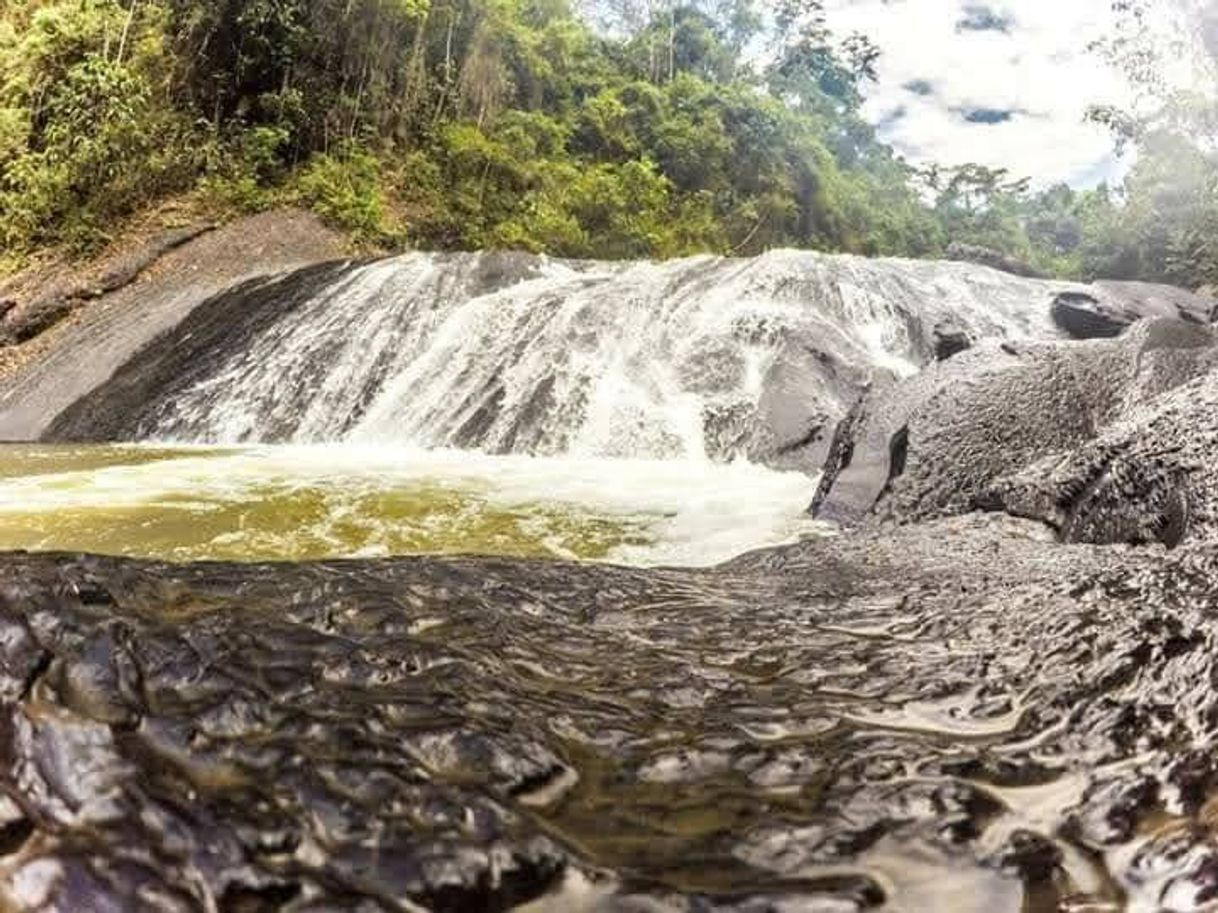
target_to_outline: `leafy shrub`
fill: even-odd
[[[199,182],[200,191],[212,206],[227,214],[246,214],[264,210],[278,203],[281,196],[279,189],[286,172],[281,153],[289,138],[289,132],[285,127],[261,126],[242,131],[226,142],[213,135],[205,146],[205,175]]]
[[[309,206],[328,222],[350,232],[358,243],[374,243],[392,240],[398,231],[386,226],[385,207],[381,189],[380,163],[376,157],[354,146],[338,155],[322,154],[314,157],[304,168],[296,180],[296,197],[302,203]]]
[[[159,23],[155,15],[133,24],[116,4],[99,0],[63,1],[37,9],[25,34],[0,46],[0,70],[6,78],[0,86],[0,239],[8,247],[20,249],[43,243],[66,243],[75,248],[86,248],[104,239],[109,224],[160,195],[190,185],[198,166],[192,126],[158,90],[157,75],[165,61],[157,36]]]

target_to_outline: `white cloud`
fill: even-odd
[[[872,87],[863,113],[882,128],[883,137],[912,162],[954,164],[973,162],[1008,168],[1014,177],[1030,176],[1040,185],[1062,181],[1086,185],[1117,171],[1110,134],[1083,119],[1089,104],[1126,102],[1127,89],[1121,77],[1088,47],[1111,26],[1111,0],[830,0],[830,24],[840,36],[856,30],[869,36],[882,50],[878,84]],[[997,123],[969,123],[966,113],[979,110],[1011,112],[1010,119]],[[964,19],[1006,26],[984,29],[959,27]],[[934,91],[924,95],[910,90],[910,83],[928,83]],[[987,8],[994,17],[978,17],[978,8]]]

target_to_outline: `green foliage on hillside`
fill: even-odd
[[[782,244],[871,253],[935,254],[943,249],[944,233],[910,181],[911,171],[877,140],[857,112],[876,52],[861,38],[837,47],[812,3],[786,3],[767,37],[779,49],[766,62],[749,61],[745,49],[762,28],[758,6],[744,0],[651,4],[653,15],[637,16],[630,4],[601,3],[581,17],[563,0],[12,0],[0,14],[0,240],[11,251],[58,243],[82,248],[97,243],[125,215],[164,195],[197,189],[214,205],[241,211],[298,200],[369,243],[467,248],[504,245],[571,256],[660,257],[700,251],[751,253]]]
[[[975,166],[915,172],[880,141],[858,112],[880,51],[860,36],[832,36],[817,0],[790,0],[764,5],[748,0],[596,0],[576,9],[566,0],[9,0],[0,11],[0,247],[12,256],[50,245],[85,251],[105,241],[125,217],[168,196],[191,192],[211,207],[236,213],[287,203],[304,204],[370,247],[508,247],[573,257],[665,257],[697,252],[749,254],[784,245],[876,255],[941,256],[952,241],[984,245],[1062,275],[1115,274],[1190,279],[1209,273],[1179,264],[1209,257],[1212,187],[1208,162],[1197,162],[1190,182],[1167,178],[1152,155],[1136,170],[1125,193],[1054,188],[1035,194],[1003,173]]]
[[[1091,279],[1116,275],[1121,241],[1121,194],[1105,185],[1089,190],[1077,190],[1061,184],[1038,191],[1029,190],[1029,179],[1012,180],[1006,172],[973,164],[950,169],[931,167],[919,173],[945,237],[965,243],[973,244],[1006,254],[1050,276]]]
[[[1157,280],[1189,286],[1218,285],[1218,41],[1218,8],[1208,0],[1174,0],[1169,10],[1150,0],[1123,0],[1115,5],[1109,36],[1098,48],[1126,75],[1132,94],[1127,110],[1099,106],[1091,112],[1092,119],[1110,128],[1119,146],[1133,153],[1133,165],[1120,191],[1120,204],[1089,228],[1085,240],[1092,269],[1112,277]]]
[[[187,186],[200,169],[199,151],[191,140],[196,129],[189,116],[173,103],[171,88],[176,58],[167,43],[165,10],[150,6],[128,12],[113,2],[86,0],[46,4],[14,0],[0,16],[0,241],[5,247],[20,248],[51,242],[88,243],[112,221],[158,195]]]

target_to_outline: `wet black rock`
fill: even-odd
[[[934,356],[936,361],[944,361],[970,348],[974,343],[965,331],[949,322],[940,322],[932,329],[932,341],[934,349]]]
[[[1118,336],[1133,323],[1134,317],[1105,306],[1095,297],[1081,292],[1063,292],[1055,296],[1052,306],[1052,316],[1055,323],[1073,338],[1080,339],[1107,338]]]
[[[1178,288],[1147,283],[1130,282],[1099,282],[1089,291],[1063,291],[1054,296],[1050,313],[1055,324],[1070,337],[1076,339],[1116,338],[1139,320],[1163,317],[1169,317],[1197,324],[1210,324],[1215,318],[1214,301]]]
[[[1218,367],[1218,338],[1211,328],[1173,319],[1143,321],[1119,339],[1074,344],[1048,343],[978,347],[930,368],[913,379],[874,385],[838,429],[833,451],[846,457],[827,462],[812,512],[835,522],[885,521],[910,522],[982,508],[1000,508],[1016,499],[1015,488],[1024,492],[1018,514],[1045,519],[1048,511],[1027,506],[1030,476],[1004,487],[1000,498],[996,481],[1027,469],[1036,478],[1065,453],[1107,440],[1102,432],[1137,417],[1146,404],[1174,396],[1190,402],[1189,383]],[[1137,481],[1132,475],[1150,472],[1154,464],[1145,461],[1126,480],[1131,499],[1135,489],[1156,505],[1152,511],[1170,539],[1188,511],[1184,491],[1173,482]],[[1143,535],[1077,533],[1086,541],[1140,541]],[[1178,425],[1173,433],[1199,447],[1208,446],[1201,423],[1196,434]],[[1077,484],[1092,495],[1089,475]],[[1130,522],[1113,520],[1124,531]],[[1163,472],[1175,478],[1170,465]]]
[[[542,273],[542,262],[537,257],[517,251],[486,251],[478,257],[470,279],[470,285],[484,292],[493,292],[536,277]],[[577,262],[571,265],[577,269],[582,265]]]
[[[96,558],[12,555],[0,558],[0,902],[21,910],[681,910],[1052,910],[1067,902],[1099,910],[1171,895],[1184,910],[1207,896],[1215,851],[1208,827],[1212,768],[1204,759],[1218,732],[1212,591],[1218,583],[1218,557],[1210,547],[1184,546],[1171,557],[1059,543],[1037,523],[995,515],[974,515],[762,552],[708,571],[647,571],[520,561],[400,560],[299,565],[168,565]]]
[[[886,407],[895,397],[900,383],[895,376],[886,372],[877,374],[842,421],[837,425],[811,507],[812,513],[819,518],[845,526],[856,524],[872,512],[899,467],[903,468],[907,453],[895,452],[904,444],[907,450],[908,434]]]

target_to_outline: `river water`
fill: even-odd
[[[297,560],[423,554],[477,554],[588,559],[638,565],[710,565],[752,548],[785,543],[824,532],[804,511],[814,484],[803,474],[778,472],[748,463],[512,456],[362,444],[218,447],[147,445],[11,445],[0,450],[0,549],[76,551],[171,560]]]
[[[138,352],[105,383],[40,428],[43,441],[131,443],[10,446],[0,451],[0,548],[79,551],[166,559],[287,560],[453,553],[570,558],[638,565],[702,566],[825,531],[805,515],[835,426],[873,373],[908,377],[934,357],[934,340],[945,325],[976,340],[1050,336],[1046,297],[1055,287],[968,266],[777,252],[751,260],[697,258],[669,263],[593,264],[505,256],[414,254],[371,263],[331,264],[238,287],[204,304],[168,334]],[[22,408],[20,384],[0,399],[0,433],[24,439],[33,429],[12,422],[24,407],[46,419],[45,391],[35,390]]]

